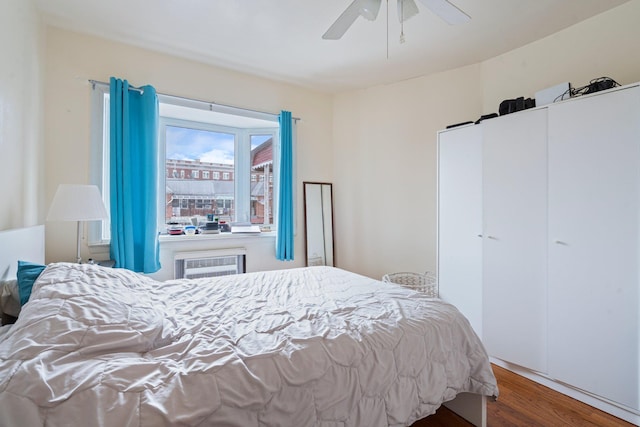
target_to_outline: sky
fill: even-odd
[[[201,130],[172,126],[166,126],[166,159],[189,160],[199,160],[205,162],[229,164],[234,164],[234,135],[230,134]],[[251,147],[252,149],[271,137],[270,135],[256,135],[251,137]]]

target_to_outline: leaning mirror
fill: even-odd
[[[332,184],[319,182],[304,182],[303,186],[305,217],[306,259],[306,266],[312,266],[321,265],[334,266],[334,243],[333,220],[332,193]]]

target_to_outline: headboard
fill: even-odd
[[[45,251],[44,238],[44,224],[25,228],[0,231],[0,281],[15,279],[17,271],[17,261],[21,260],[44,264],[44,255]]]

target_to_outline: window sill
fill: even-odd
[[[272,232],[250,233],[231,233],[207,234],[183,235],[160,235],[159,240],[160,244],[164,244],[176,242],[184,243],[185,242],[226,240],[241,239],[241,240],[248,239],[276,238],[276,231],[270,231]]]
[[[232,233],[206,234],[184,235],[159,235],[159,243],[163,245],[165,244],[191,242],[243,239],[251,239],[276,238],[276,231],[269,231],[271,232],[251,233]],[[110,244],[107,240],[102,242],[91,242],[88,246],[93,249],[104,249],[108,250]]]

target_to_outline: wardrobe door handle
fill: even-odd
[[[560,245],[568,246],[568,243],[567,243],[563,241],[557,240],[556,239],[554,243]]]

